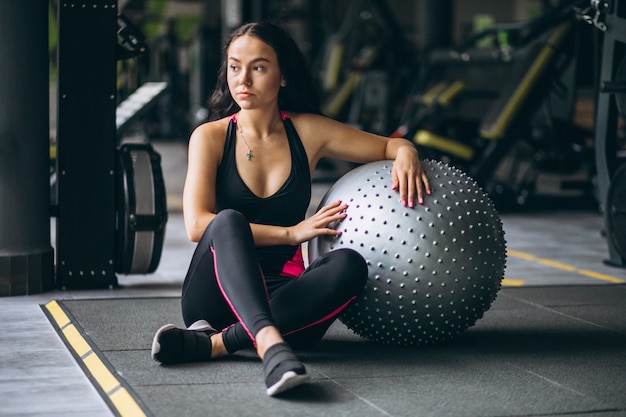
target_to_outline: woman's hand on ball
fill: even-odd
[[[399,191],[400,196],[400,200],[403,206],[413,207],[417,196],[417,202],[422,205],[425,195],[430,195],[430,187],[428,178],[420,163],[417,152],[414,148],[408,149],[400,148],[392,167],[392,189]]]
[[[344,219],[347,215],[345,211],[348,206],[340,201],[336,201],[323,207],[313,215],[294,226],[288,228],[289,239],[292,244],[296,245],[322,235],[326,235],[337,236],[341,235],[341,231],[329,227],[330,224]]]

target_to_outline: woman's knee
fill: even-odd
[[[223,231],[229,232],[235,229],[239,225],[244,225],[248,226],[248,221],[244,215],[238,211],[231,209],[224,209],[216,214],[215,218],[211,222],[207,228],[204,234],[211,233],[219,235]]]
[[[367,280],[368,272],[366,261],[357,251],[347,248],[343,248],[331,252],[333,258],[333,264],[340,276],[352,283],[359,291],[365,286]]]
[[[242,223],[248,224],[246,217],[240,212],[236,210],[232,209],[225,209],[218,212],[213,220],[210,224],[216,224],[216,226],[224,225],[229,226],[233,224]]]

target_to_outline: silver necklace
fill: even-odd
[[[250,161],[254,155],[243,133],[242,127],[238,119],[237,121],[237,128],[241,137],[242,138],[247,149],[246,157],[248,161]],[[270,136],[273,131],[274,128],[280,119],[279,117],[272,125],[267,135],[263,136],[260,140],[262,140]]]

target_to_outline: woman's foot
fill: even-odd
[[[274,396],[293,388],[309,380],[309,376],[304,365],[299,360],[293,352],[289,345],[283,342],[274,345],[267,349],[263,357],[263,365],[267,395]]]
[[[213,349],[211,336],[220,333],[204,320],[199,320],[186,329],[181,329],[172,324],[168,324],[158,329],[153,339],[151,354],[153,359],[165,365],[188,362],[207,361],[211,359]]]

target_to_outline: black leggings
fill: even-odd
[[[299,277],[272,277],[272,284],[279,280],[283,282],[269,288],[257,261],[251,230],[247,218],[235,210],[223,210],[213,220],[205,231],[195,250],[182,290],[182,308],[183,318],[187,327],[202,318],[218,329],[223,329],[223,337],[226,348],[230,353],[255,345],[254,338],[259,330],[268,325],[275,325],[288,343],[295,347],[311,346],[320,340],[340,312],[362,292],[367,278],[367,266],[361,255],[351,249],[341,249],[330,252],[313,261]]]

